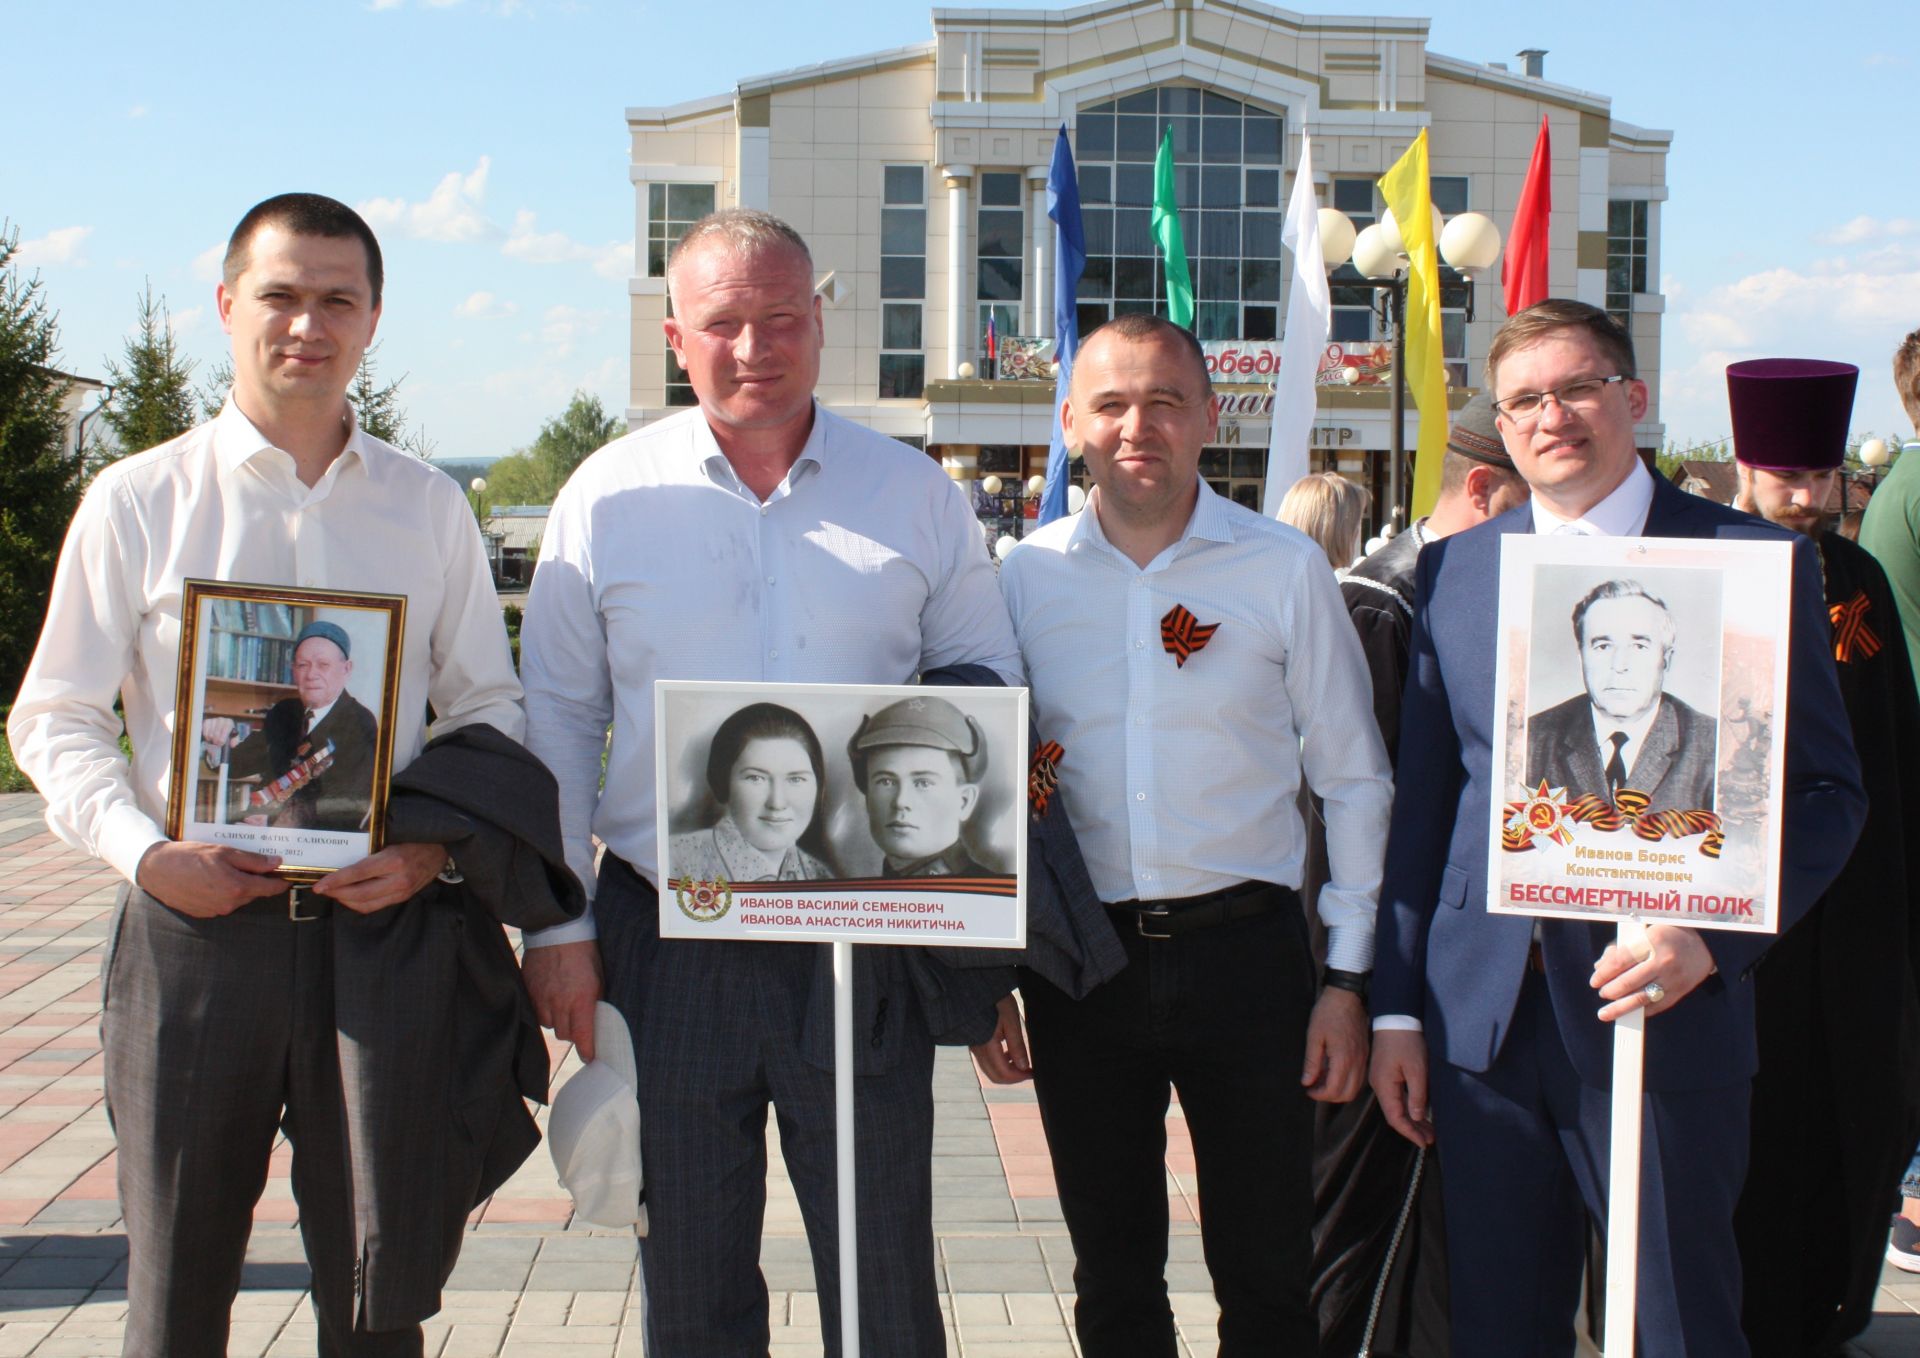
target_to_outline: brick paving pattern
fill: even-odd
[[[69,850],[46,832],[37,796],[0,794],[0,1358],[117,1355],[125,1317],[125,1249],[115,1191],[113,1145],[102,1102],[98,970],[118,879],[110,870]],[[957,1358],[1071,1358],[1072,1260],[1031,1089],[982,1085],[963,1051],[942,1050],[935,1073],[934,1208],[950,1352]],[[570,1203],[541,1150],[475,1214],[441,1314],[428,1324],[428,1358],[640,1355],[642,1299],[631,1235],[571,1222]],[[314,1355],[316,1344],[284,1142],[274,1152],[269,1183],[258,1206],[229,1347],[235,1357]],[[818,1305],[800,1215],[770,1131],[770,1179],[763,1262],[772,1301],[772,1358],[821,1353]],[[1168,1194],[1173,1226],[1168,1274],[1184,1355],[1212,1355],[1215,1316],[1197,1231],[1191,1147],[1177,1105],[1168,1118]],[[1875,1325],[1851,1350],[1859,1358],[1920,1358],[1920,1279],[1887,1271]],[[569,1049],[554,1047],[557,1080],[578,1066]]]

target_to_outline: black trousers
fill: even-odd
[[[1315,981],[1298,898],[1290,898],[1280,911],[1162,940],[1143,939],[1124,916],[1118,920],[1130,963],[1121,974],[1076,1002],[1031,972],[1021,976],[1038,1097],[1065,1218],[1075,1248],[1076,1324],[1085,1358],[1174,1358],[1176,1338],[1165,1278],[1169,1221],[1164,1161],[1169,1089],[1178,1091],[1195,1152],[1204,1252],[1220,1307],[1219,1358],[1315,1353],[1319,1332],[1308,1298],[1313,1210],[1311,1111],[1300,1078]]]
[[[117,1144],[118,1184],[129,1247],[125,1355],[219,1358],[227,1349],[231,1305],[239,1287],[254,1206],[264,1188],[275,1131],[284,1125],[293,1149],[292,1180],[308,1260],[320,1355],[409,1358],[423,1352],[419,1325],[374,1334],[357,1327],[355,1228],[333,1007],[331,921],[296,923],[268,912],[285,898],[217,920],[190,919],[137,890],[123,889],[105,963],[102,1024],[106,1101]]]

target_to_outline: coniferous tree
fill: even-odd
[[[39,278],[23,278],[13,260],[19,234],[0,224],[0,705],[11,702],[39,634],[62,541],[83,489],[81,458],[68,445],[68,427],[64,401],[68,385],[54,369],[57,352],[57,319],[44,298]]]
[[[176,341],[164,295],[156,300],[149,282],[140,299],[136,333],[126,341],[123,366],[107,359],[108,380],[114,389],[113,399],[101,417],[113,437],[111,446],[97,439],[92,453],[96,461],[104,462],[153,447],[185,433],[198,421],[199,407],[192,381],[194,361],[186,357]]]

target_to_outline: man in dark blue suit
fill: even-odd
[[[1488,378],[1505,444],[1533,491],[1532,503],[1423,552],[1377,941],[1372,1082],[1391,1124],[1421,1145],[1440,1137],[1451,1271],[1454,1351],[1483,1358],[1571,1355],[1587,1211],[1605,1220],[1613,1020],[1641,1007],[1647,1014],[1637,1345],[1640,1355],[1746,1355],[1732,1214],[1745,1175],[1750,1081],[1755,1069],[1752,969],[1769,937],[1655,924],[1632,956],[1613,947],[1611,925],[1490,915],[1485,908],[1492,737],[1499,710],[1493,690],[1497,587],[1502,536],[1525,531],[1793,541],[1794,535],[1675,489],[1648,473],[1635,450],[1634,427],[1648,407],[1627,334],[1601,310],[1551,299],[1510,318],[1489,352]],[[1860,775],[1831,659],[1818,563],[1803,540],[1795,542],[1780,899],[1783,927],[1809,908],[1845,862],[1865,817]]]

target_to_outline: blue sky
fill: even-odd
[[[628,345],[625,285],[634,223],[623,109],[725,92],[741,77],[930,39],[929,9],[897,0],[714,4],[554,0],[304,0],[300,3],[70,4],[19,0],[7,7],[9,136],[0,148],[0,204],[60,314],[64,367],[94,376],[119,352],[145,278],[168,300],[183,345],[206,366],[225,352],[212,299],[219,250],[233,221],[257,199],[295,187],[326,192],[366,209],[383,238],[389,278],[380,362],[445,458],[501,454],[526,444],[578,386],[623,409]],[[1546,47],[1548,79],[1611,95],[1617,118],[1676,131],[1661,264],[1667,295],[1664,416],[1679,441],[1714,439],[1728,432],[1721,368],[1733,358],[1789,354],[1845,359],[1863,367],[1855,431],[1904,432],[1887,368],[1894,345],[1920,322],[1920,214],[1912,150],[1920,120],[1920,7],[1911,0],[1857,0],[1833,23],[1809,6],[1757,2],[1733,11],[1675,0],[1578,5],[1485,1],[1432,7],[1326,2],[1315,13],[1431,15],[1433,50],[1471,61],[1509,59],[1520,47]]]

